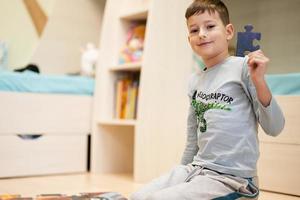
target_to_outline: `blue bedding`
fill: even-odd
[[[89,95],[93,95],[95,82],[93,78],[79,76],[59,75],[48,75],[38,74],[30,71],[26,71],[22,73],[5,71],[1,71],[0,74],[0,91],[32,92],[35,93],[61,93],[66,94]],[[300,95],[300,73],[292,73],[288,74],[281,74],[267,75],[266,79],[271,90],[274,95]]]
[[[300,95],[300,73],[291,73],[289,74],[277,74],[267,75],[266,78],[268,85],[270,89],[274,95]]]
[[[44,93],[51,93],[68,94],[85,95],[89,95],[89,96],[93,95],[95,82],[93,78],[79,76],[61,75],[49,75],[39,74],[29,71],[25,71],[21,73],[18,72],[2,71],[0,73],[0,91],[10,91],[21,92]]]

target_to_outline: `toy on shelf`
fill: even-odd
[[[140,24],[136,25],[137,24],[132,24],[132,25],[128,32],[126,41],[125,45],[122,49],[120,53],[119,60],[119,64],[123,64],[125,63],[136,62],[141,61],[143,53],[144,43],[145,31],[146,27],[144,24]]]
[[[81,49],[82,54],[81,57],[81,65],[80,74],[86,76],[94,76],[95,74],[95,70],[98,57],[98,50],[93,43],[87,43],[85,48],[83,49]]]
[[[256,38],[256,40],[260,40],[261,38],[261,33],[256,32],[252,32],[253,26],[251,25],[247,25],[244,27],[246,31],[244,32],[238,32],[237,39],[237,45],[236,56],[243,57],[244,57],[246,52],[251,52],[260,49],[260,47],[259,45],[253,46],[253,42]]]

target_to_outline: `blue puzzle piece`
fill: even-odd
[[[238,32],[237,39],[237,43],[236,56],[242,57],[246,56],[243,54],[247,51],[251,52],[260,49],[260,47],[259,45],[255,46],[253,46],[253,40],[260,40],[261,38],[261,33],[255,32],[251,32],[253,28],[253,26],[251,25],[247,25],[244,27],[246,31],[244,32]]]

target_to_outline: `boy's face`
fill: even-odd
[[[188,38],[191,46],[195,53],[200,56],[205,60],[213,59],[215,57],[219,55],[228,55],[228,44],[229,40],[233,38],[233,27],[231,23],[225,26],[219,16],[218,12],[213,12],[209,14],[207,10],[204,13],[191,16],[187,21],[188,28],[189,34]]]

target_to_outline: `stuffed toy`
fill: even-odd
[[[119,64],[122,64],[132,62],[136,62],[141,61],[143,52],[144,45],[143,47],[144,41],[145,32],[146,26],[144,25],[132,25],[127,35],[127,37],[125,45],[122,49],[120,53],[119,62]]]
[[[96,63],[97,63],[98,55],[98,48],[97,50],[93,43],[87,43],[86,47],[85,48],[81,50],[82,54],[81,59],[81,67],[80,74],[84,76],[89,76],[91,77],[95,75]]]

